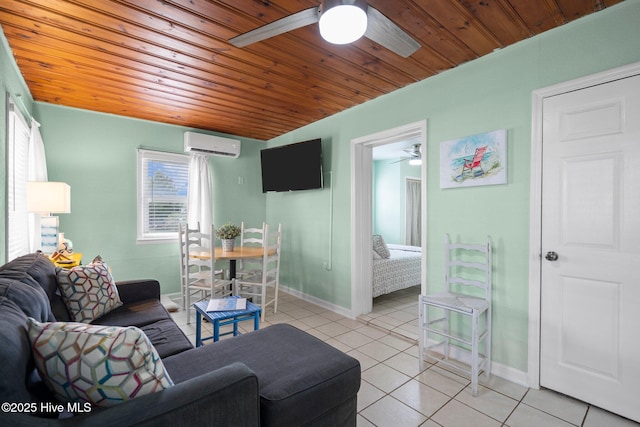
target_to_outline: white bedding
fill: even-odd
[[[390,258],[386,259],[373,259],[373,297],[375,297],[409,287],[421,284],[421,247],[389,244]]]

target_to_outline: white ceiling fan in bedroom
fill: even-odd
[[[421,144],[418,143],[404,149],[402,150],[408,154],[408,157],[403,158],[397,161],[391,162],[391,164],[406,161],[408,161],[410,165],[422,165],[421,148]]]
[[[363,0],[325,0],[318,6],[303,10],[235,37],[228,41],[237,47],[242,47],[312,24],[319,23],[320,35],[327,41],[334,44],[349,44],[364,36],[405,58],[408,57],[422,46],[393,22],[376,9],[370,6]]]

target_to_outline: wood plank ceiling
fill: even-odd
[[[319,5],[318,0],[3,0],[0,4],[0,23],[33,98],[37,101],[267,140],[456,66],[617,3],[623,0],[368,0],[369,4],[387,16],[423,46],[406,60],[364,37],[349,46],[330,45],[320,37],[317,25],[312,25],[242,48],[236,48],[226,40],[296,12]]]

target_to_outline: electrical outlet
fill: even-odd
[[[242,176],[238,176],[238,183],[239,185],[243,185],[244,183],[244,177]]]

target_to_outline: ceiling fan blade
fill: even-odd
[[[319,18],[318,7],[313,7],[290,15],[268,24],[230,39],[229,42],[235,46],[240,48],[299,28],[318,22]]]
[[[368,22],[367,29],[364,35],[368,38],[390,50],[402,57],[407,58],[422,46],[404,31],[375,8],[368,6],[367,14]]]
[[[409,158],[402,158],[398,160],[390,162],[389,164],[394,164],[399,163],[405,161],[411,160],[410,156]]]

